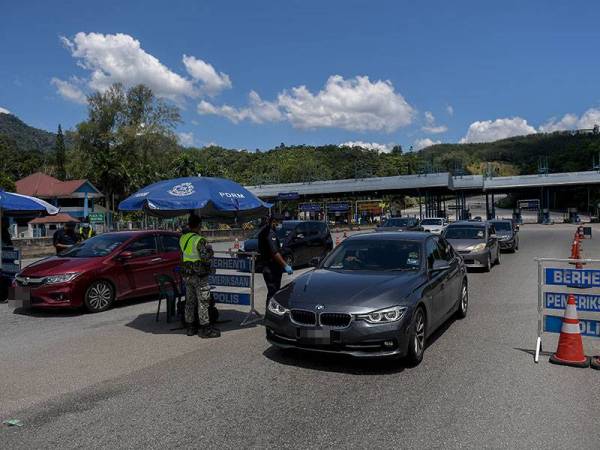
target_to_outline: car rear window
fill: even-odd
[[[447,228],[445,236],[446,239],[466,239],[481,240],[485,238],[485,229],[482,227],[458,226],[451,226]]]

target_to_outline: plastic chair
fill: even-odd
[[[158,322],[159,318],[161,303],[164,298],[166,301],[167,322],[170,322],[172,316],[176,315],[175,306],[177,297],[179,296],[177,286],[172,277],[162,274],[160,275],[154,276],[159,288],[159,297],[158,306],[156,314],[156,322]]]

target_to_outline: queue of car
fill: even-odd
[[[405,357],[414,365],[422,360],[427,337],[452,316],[465,317],[469,308],[467,268],[481,268],[487,271],[500,262],[500,250],[517,251],[519,247],[518,228],[511,220],[467,220],[448,224],[445,219],[392,218],[385,221],[376,233],[362,233],[351,236],[335,247],[327,224],[319,221],[284,221],[277,231],[282,244],[282,252],[291,266],[313,265],[314,269],[302,274],[277,293],[268,303],[264,322],[268,341],[276,347],[330,353],[341,353],[357,357]],[[107,232],[87,240],[58,255],[44,259],[28,266],[17,275],[14,288],[17,296],[35,307],[48,309],[82,307],[91,312],[102,312],[117,302],[135,297],[156,296],[159,290],[156,280],[157,275],[173,275],[180,261],[179,238],[178,233],[163,231]],[[258,249],[255,235],[243,243],[245,252]]]

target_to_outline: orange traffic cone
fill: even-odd
[[[580,255],[578,239],[576,237],[573,242],[571,248],[571,254],[568,259],[572,259],[575,260],[580,259]],[[582,268],[580,263],[571,262],[570,264],[575,264],[576,268],[578,269]]]
[[[234,250],[239,250],[240,248],[240,243],[238,238],[235,238],[234,245]]]
[[[550,358],[550,362],[555,364],[579,367],[588,367],[590,364],[590,358],[585,356],[583,349],[583,344],[580,332],[579,323],[577,313],[575,295],[569,294],[561,329],[557,351]]]

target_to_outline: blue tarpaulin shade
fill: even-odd
[[[0,190],[0,230],[2,226],[2,215],[34,215],[39,213],[53,215],[59,212],[60,209],[40,199],[34,197],[13,193],[11,193]],[[0,270],[2,266],[2,237],[0,232]]]
[[[193,212],[205,218],[220,217],[228,218],[237,217],[248,217],[265,215],[272,205],[261,200],[242,186],[230,180],[213,177],[188,177],[157,182],[142,189],[120,203],[118,207],[120,211],[144,211],[151,215],[166,217],[173,217]]]

